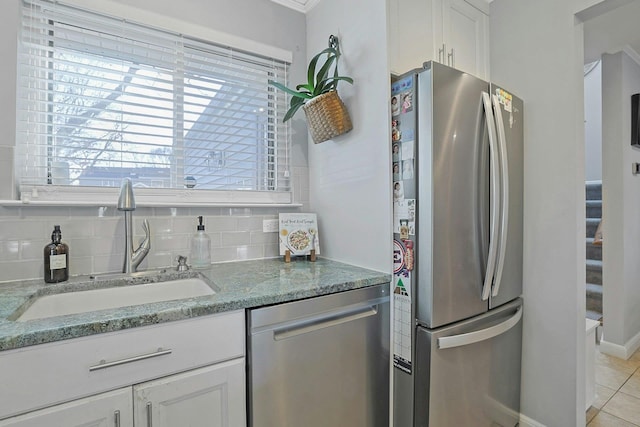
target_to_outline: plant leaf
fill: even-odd
[[[292,107],[298,104],[304,104],[306,101],[306,99],[298,97],[291,97],[289,105]]]
[[[339,76],[337,77],[331,77],[324,80],[318,84],[318,87],[322,86],[323,91],[317,94],[313,94],[316,96],[320,94],[325,93],[331,90],[335,90],[339,81],[345,81],[353,85],[353,79],[349,77],[343,76]]]
[[[296,90],[300,91],[302,89],[306,89],[304,90],[310,93],[313,91],[313,87],[311,87],[307,84],[300,84],[296,86]]]
[[[317,95],[322,92],[317,93],[319,91],[318,87],[322,81],[327,79],[329,69],[336,59],[336,56],[329,56],[325,63],[317,73],[315,82],[317,87],[313,91],[314,95],[318,96]]]
[[[312,98],[311,94],[307,92],[298,92],[289,88],[285,86],[280,83],[270,80],[269,79],[269,84],[270,84],[287,93],[293,96],[294,97],[308,99]]]
[[[305,100],[300,98],[292,98],[289,110],[286,113],[283,119],[283,122],[285,122],[294,116],[294,115],[305,102]]]
[[[311,60],[309,64],[307,75],[307,79],[308,83],[312,88],[316,85],[314,80],[316,65],[320,57],[325,54],[330,55],[332,52],[335,56],[335,49],[331,48],[327,48],[322,51],[314,56]]]

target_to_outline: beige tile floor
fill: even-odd
[[[597,350],[596,361],[596,400],[592,406],[587,412],[587,427],[640,427],[640,349],[628,360],[623,360],[601,353]]]

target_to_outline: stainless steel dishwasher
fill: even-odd
[[[248,386],[249,426],[254,427],[388,427],[389,423],[389,285],[385,284],[256,309],[248,311]]]

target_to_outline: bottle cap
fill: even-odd
[[[60,239],[61,238],[61,234],[60,225],[54,225],[54,229],[51,236],[52,240],[55,240],[56,238]]]

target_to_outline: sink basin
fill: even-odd
[[[64,315],[90,312],[100,310],[136,305],[210,295],[216,293],[207,283],[198,278],[188,278],[163,282],[122,286],[41,296],[32,304],[15,320],[26,321]]]

